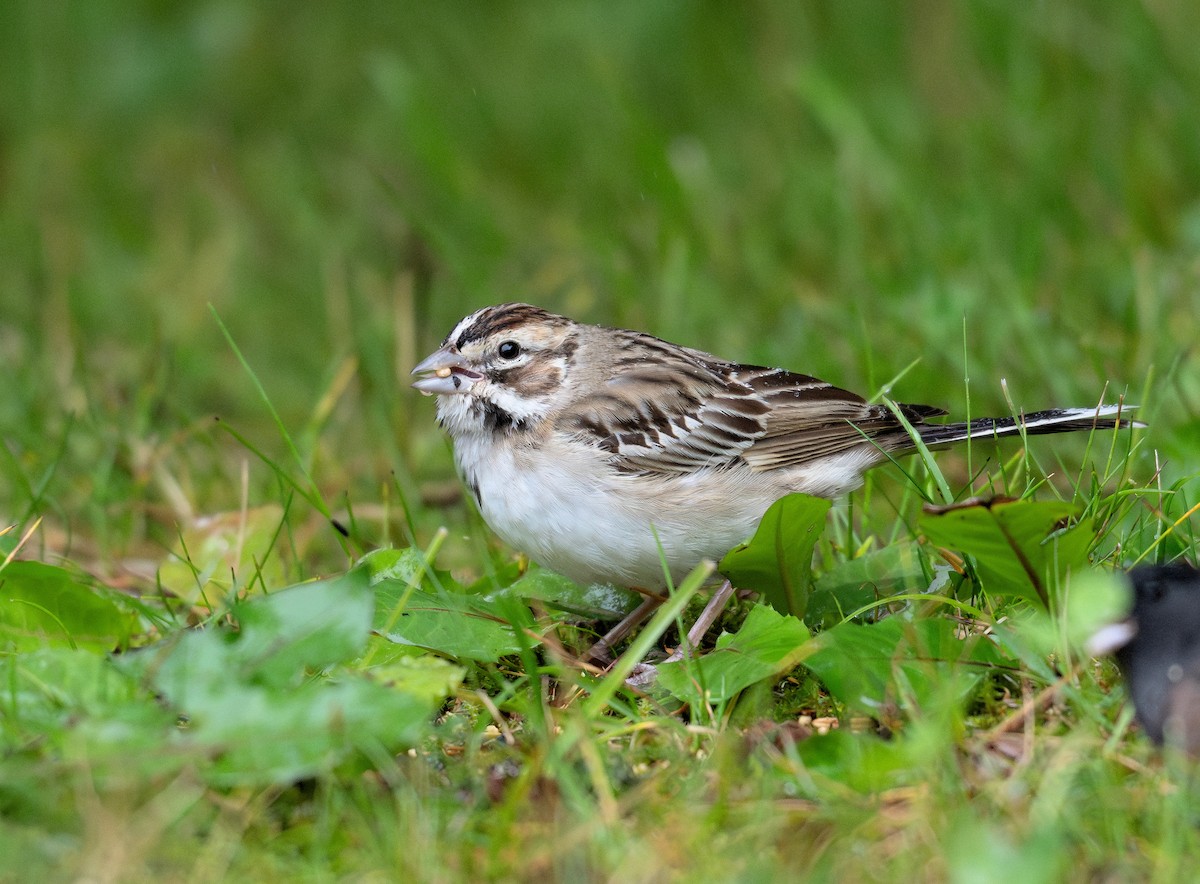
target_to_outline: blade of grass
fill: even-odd
[[[919,455],[929,474],[934,480],[945,504],[954,503],[954,497],[944,476],[937,465],[932,453],[919,434],[912,425],[896,402],[885,395],[882,399],[884,405],[889,409],[910,436]]]
[[[331,518],[331,512],[312,478],[298,449],[259,378],[244,356],[236,342],[213,305],[209,303],[209,309],[221,332],[258,393],[287,448],[309,487],[308,494],[298,484],[292,482],[300,493],[327,519]],[[255,448],[250,449],[274,469],[280,469]],[[235,433],[240,442],[244,440]]]

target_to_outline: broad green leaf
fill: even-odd
[[[829,628],[842,621],[845,616],[867,605],[898,594],[944,589],[939,582],[928,577],[921,546],[914,542],[893,544],[843,563],[818,578],[813,586],[805,621],[815,627]]]
[[[422,551],[413,549],[376,551],[363,559],[362,566],[368,573],[377,600],[372,629],[392,642],[432,650],[455,658],[494,662],[503,656],[519,652],[521,647],[509,618],[512,609],[501,597],[494,600],[478,595],[468,595],[446,572],[439,572],[426,565]]]
[[[878,715],[888,705],[895,704],[903,697],[911,697],[921,706],[950,686],[961,697],[967,696],[988,668],[1010,665],[988,639],[974,635],[964,638],[959,635],[959,624],[946,618],[910,619],[895,615],[878,623],[866,625],[846,621],[812,639],[812,652],[804,662],[821,680],[832,695],[847,706],[870,715]]]
[[[182,633],[171,645],[165,644],[154,670],[156,682],[177,704],[188,707],[198,695],[202,704],[211,691],[221,692],[238,684],[285,690],[303,681],[307,670],[319,670],[359,655],[367,642],[374,602],[365,569],[357,568],[340,577],[286,589],[238,605],[232,612],[240,627],[235,632],[219,626]]]
[[[59,567],[33,561],[12,561],[0,573],[0,643],[6,643],[18,649],[32,649],[48,643],[109,650],[125,645],[137,624],[136,617],[113,601],[80,582],[69,572]]]
[[[507,655],[518,653],[522,647],[512,625],[500,612],[500,605],[477,597],[446,592],[435,593],[412,589],[400,581],[382,580],[376,584],[377,607],[373,627],[391,641],[435,651],[457,659],[494,662]]]
[[[812,563],[813,549],[824,528],[831,501],[794,493],[776,501],[765,513],[752,539],[736,547],[725,555],[717,569],[739,587],[758,591],[779,612],[801,618],[805,617],[812,580]]]
[[[923,513],[919,523],[920,529],[932,543],[962,552],[973,559],[985,591],[994,594],[1012,594],[1026,598],[1047,608],[1068,570],[1081,568],[1087,564],[1087,552],[1093,534],[1091,520],[1063,529],[1065,525],[1078,516],[1080,507],[1063,501],[1015,501],[997,501],[958,506],[935,513]]]
[[[35,650],[0,658],[0,681],[5,687],[0,693],[0,731],[5,746],[10,750],[28,742],[49,740],[61,747],[61,737],[84,721],[105,721],[109,734],[123,720],[130,705],[140,706],[143,712],[157,710],[156,718],[160,725],[170,720],[149,694],[140,687],[137,681],[103,655],[89,651],[58,646],[46,646]],[[108,741],[129,744],[128,734]],[[93,728],[102,733],[106,728]]]
[[[440,657],[426,653],[414,653],[411,649],[395,644],[380,636],[372,635],[369,644],[374,652],[371,658],[373,663],[367,670],[372,680],[414,696],[427,698],[438,702],[457,691],[467,673],[465,668]]]
[[[244,678],[235,644],[223,630],[211,629],[186,635],[159,668],[156,685],[187,722],[179,737],[184,746],[200,749],[214,758],[205,776],[218,783],[287,782],[328,769],[356,750],[393,752],[417,742],[429,727],[438,701],[375,683],[361,673],[339,672],[337,679],[316,679],[285,687]]]
[[[112,663],[107,655],[57,646],[48,646],[36,650],[3,658],[12,668],[4,682],[9,690],[13,688],[26,702],[16,704],[7,710],[15,719],[36,705],[42,704],[68,710],[73,714],[91,714],[101,711],[108,706],[132,698],[137,692],[137,682]],[[2,697],[5,703],[12,700],[12,693],[7,689]]]
[[[580,618],[591,619],[620,619],[640,603],[640,597],[632,591],[607,585],[595,584],[585,587],[554,572],[536,568],[503,590],[489,594],[488,599],[496,599],[503,596],[538,600]]]
[[[189,604],[206,604],[214,607],[235,588],[232,575],[236,575],[237,587],[243,591],[286,583],[281,559],[273,552],[284,517],[283,508],[275,503],[258,507],[203,516],[181,531],[178,555],[159,567],[159,581],[161,585]]]
[[[884,741],[871,734],[858,734],[836,728],[825,735],[815,735],[798,743],[796,749],[804,764],[805,775],[798,783],[804,793],[814,798],[822,798],[848,787],[860,792],[877,794],[920,778],[922,774],[914,769],[910,749],[900,740]]]
[[[413,548],[375,550],[363,557],[358,564],[369,572],[371,585],[388,582],[435,589],[441,591],[463,592],[463,587],[446,571],[438,569],[427,563],[423,551]]]
[[[305,668],[316,670],[357,656],[365,646],[370,631],[374,606],[374,595],[370,589],[368,572],[360,566],[338,577],[290,587],[236,606],[231,613],[240,625],[239,638],[231,651],[245,677],[265,684],[284,685],[300,677]]]
[[[142,665],[154,686],[187,721],[179,741],[211,756],[212,764],[203,770],[208,780],[223,784],[286,782],[329,769],[355,753],[390,754],[417,741],[430,729],[433,712],[452,688],[453,678],[446,672],[422,682],[418,690],[409,690],[397,679],[385,684],[371,674],[337,665],[360,656],[368,639],[374,600],[368,569],[359,567],[340,577],[285,590],[241,604],[232,611],[240,627],[235,631],[220,625],[184,633]],[[326,671],[331,677],[311,677],[315,671]]]
[[[154,693],[109,657],[88,650],[46,645],[38,649],[0,658],[0,756],[7,758],[66,760],[80,764],[98,785],[113,774],[127,783],[131,777],[173,776],[185,759],[164,748],[174,728],[175,717]],[[2,789],[7,791],[14,784],[6,778]]]
[[[432,730],[432,718],[441,701],[376,684],[361,676],[337,683],[313,683],[294,693],[232,690],[222,696],[222,702],[207,709],[211,714],[204,723],[191,725],[197,738],[217,747],[219,751],[207,776],[212,782],[229,785],[266,782],[287,783],[328,770],[357,751],[375,759],[414,745]]]
[[[702,688],[706,701],[717,703],[727,700],[754,683],[779,676],[793,668],[810,653],[809,640],[811,634],[803,622],[794,617],[783,615],[764,605],[757,605],[751,611],[737,633],[725,633],[720,636],[713,651],[695,660],[664,663],[658,667],[658,684],[683,700],[695,695],[697,687]]]

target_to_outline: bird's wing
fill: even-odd
[[[593,378],[582,395],[569,405],[558,418],[558,429],[582,438],[607,452],[616,467],[630,472],[687,473],[701,468],[730,466],[766,431],[768,406],[748,384],[734,382],[716,358],[667,343],[647,335],[628,332],[621,335],[616,353],[606,362],[603,376]]]
[[[855,449],[873,447],[884,452],[913,447],[908,432],[892,412],[883,404],[870,404],[856,394],[810,377],[781,370],[740,367],[734,376],[753,387],[756,395],[769,406],[766,432],[741,456],[753,469],[762,470],[792,467]],[[900,404],[899,409],[913,426],[921,425],[925,418],[945,414],[943,410],[930,406]]]
[[[647,335],[628,332],[603,378],[599,378],[558,417],[559,430],[584,438],[610,454],[615,465],[626,471],[677,474],[744,463],[757,471],[793,466],[870,443],[864,438],[905,431],[885,407],[867,404],[862,398],[818,379],[778,369],[729,363],[702,352],[672,345]],[[912,418],[939,412],[935,409],[917,409]]]

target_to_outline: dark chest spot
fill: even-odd
[[[472,409],[475,415],[486,429],[496,432],[522,432],[528,429],[528,422],[515,416],[495,403],[488,400],[480,399],[473,404]]]

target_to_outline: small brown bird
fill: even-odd
[[[413,369],[415,389],[438,397],[437,419],[453,439],[456,463],[485,520],[501,538],[539,563],[584,584],[607,583],[653,589],[665,586],[664,559],[673,580],[679,580],[703,559],[716,560],[751,535],[769,505],[792,492],[833,498],[861,484],[863,471],[917,448],[910,432],[891,410],[819,379],[781,369],[742,364],[633,331],[582,324],[531,305],[515,303],[482,308],[461,320],[437,350]],[[1121,405],[1048,410],[1011,418],[984,418],[965,423],[928,423],[946,412],[926,405],[899,405],[899,410],[925,445],[942,446],[973,439],[1119,428],[1135,425]]]

